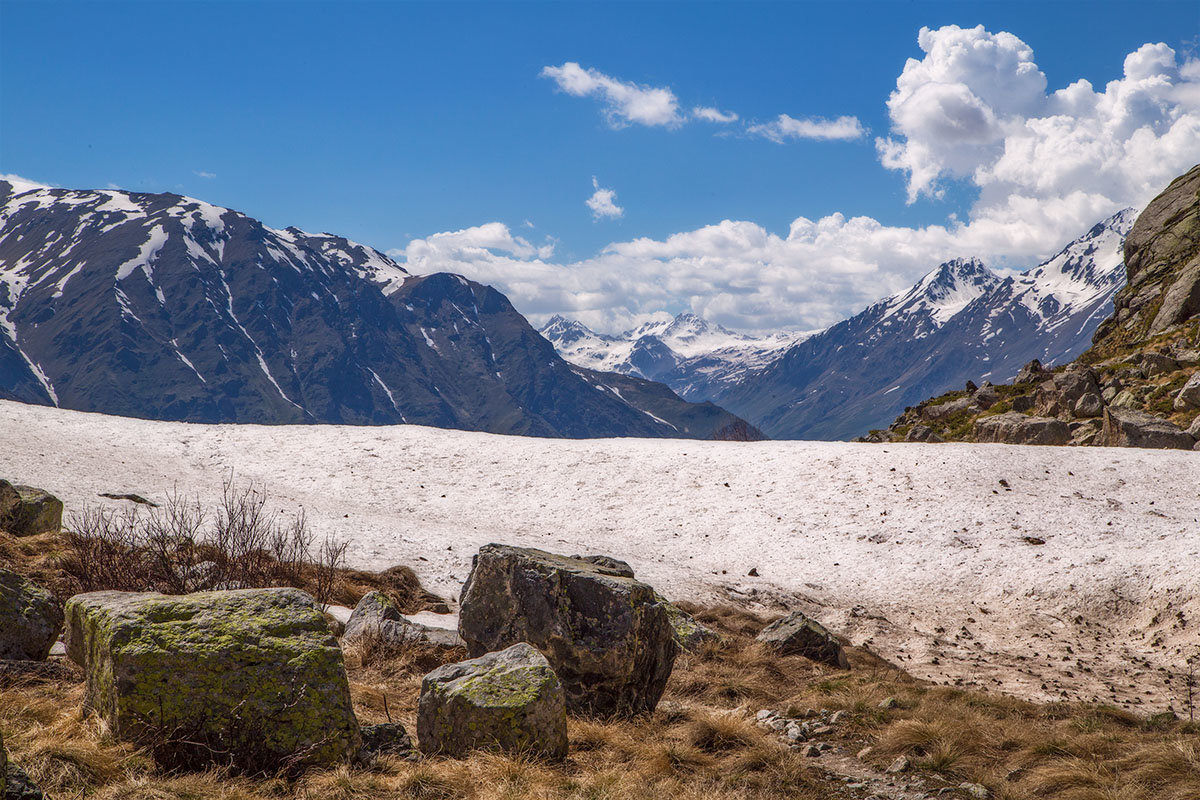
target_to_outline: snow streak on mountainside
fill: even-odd
[[[958,259],[939,266],[907,292],[875,303],[859,314],[793,346],[770,364],[711,399],[751,421],[773,438],[843,439],[856,436],[888,423],[907,406],[973,380],[1010,380],[1025,362],[1036,358],[1049,365],[1070,361],[1088,347],[1094,329],[1111,312],[1113,296],[1124,282],[1122,243],[1137,215],[1129,208],[1100,223],[1043,264],[1027,273],[1001,278],[975,259]]]
[[[760,339],[731,331],[686,311],[672,319],[650,322],[618,336],[597,333],[579,322],[555,314],[540,331],[569,362],[586,368],[642,377],[665,383],[686,399],[700,401],[715,396],[753,370],[762,367],[809,334],[783,333]]]
[[[741,422],[715,406],[690,404],[647,387],[643,394],[655,396],[652,412],[577,374],[497,291],[449,274],[413,277],[380,252],[333,235],[273,229],[243,214],[179,195],[18,187],[0,180],[0,397],[127,416],[206,422],[340,422],[374,424],[405,422],[505,433],[576,437],[625,435],[706,437]]]

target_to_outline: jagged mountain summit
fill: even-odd
[[[976,259],[957,259],[938,266],[908,291],[877,302],[859,314],[793,346],[775,360],[711,399],[752,422],[773,438],[848,439],[886,425],[906,407],[970,380],[1004,381],[1014,376],[1022,365],[1035,358],[1048,365],[1070,361],[1088,347],[1094,329],[1111,311],[1114,293],[1124,284],[1123,243],[1135,216],[1131,208],[1102,221],[1050,259],[1026,273],[1001,278]]]
[[[607,388],[603,372],[586,378],[563,360],[498,291],[452,274],[413,276],[380,252],[333,235],[273,229],[241,213],[177,195],[39,188],[0,181],[0,398],[134,417],[203,422],[414,424],[546,436],[679,436],[700,438],[753,429],[717,407],[687,403],[663,388],[643,381],[620,392]],[[650,412],[637,406],[643,396],[654,400]]]
[[[784,333],[758,338],[729,330],[690,312],[683,312],[671,319],[655,320],[616,336],[596,332],[579,322],[556,314],[539,330],[567,361],[585,368],[615,372],[665,383],[686,399],[697,401],[711,399],[755,369],[762,367],[809,333]]]

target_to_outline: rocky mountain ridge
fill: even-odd
[[[632,436],[705,438],[753,429],[716,406],[689,404],[662,387],[620,378],[624,393],[608,388],[602,373],[585,380],[541,337],[498,291],[451,274],[413,276],[382,253],[338,236],[269,227],[241,213],[177,195],[37,188],[0,181],[0,394],[2,398],[126,416],[195,422],[413,424],[542,436]],[[639,394],[653,397],[653,414],[637,406]]]
[[[1200,449],[1200,169],[1199,165],[1174,181],[1139,214],[1122,248],[1128,281],[1115,297],[1113,313],[1097,327],[1091,347],[1072,362],[1056,370],[1047,370],[1036,359],[1025,366],[1010,385],[968,384],[966,390],[945,394],[906,409],[886,431],[872,432],[869,441],[979,441],[1057,445],[1068,444]]]

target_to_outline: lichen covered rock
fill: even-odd
[[[800,655],[811,660],[842,669],[850,669],[849,661],[841,645],[833,635],[818,622],[799,612],[794,612],[768,625],[756,638],[784,655]]]
[[[1015,412],[1009,412],[1002,414],[980,418],[975,421],[973,428],[975,440],[979,442],[1034,445],[1064,445],[1071,441],[1072,435],[1069,425],[1065,422],[1055,418],[1031,416]]]
[[[0,568],[0,659],[41,661],[46,659],[62,628],[63,620],[63,608],[53,594],[11,571]]]
[[[1133,447],[1159,449],[1177,449],[1192,450],[1196,441],[1190,434],[1167,421],[1136,410],[1111,408],[1105,410],[1102,429],[1094,444],[1105,446]]]
[[[0,530],[5,530],[15,536],[23,537],[49,532],[55,532],[61,529],[63,506],[61,501],[44,490],[26,486],[14,485],[0,478]]]
[[[294,589],[260,589],[168,596],[150,593],[96,592],[74,596],[67,604],[67,649],[69,657],[84,668],[86,675],[85,710],[96,711],[116,737],[150,746],[160,761],[173,766],[196,766],[216,762],[254,773],[328,764],[354,756],[359,748],[359,728],[353,713],[341,650],[309,595]]]
[[[459,630],[472,657],[527,641],[544,653],[562,682],[569,710],[600,715],[625,715],[652,711],[662,694],[679,650],[665,604],[650,586],[601,564],[524,548],[489,543],[478,552],[462,592]]]
[[[499,652],[489,653],[479,658],[443,666],[425,676],[422,682],[417,724],[418,746],[423,753],[461,756],[474,749],[491,749],[557,760],[564,758],[567,752],[565,697],[562,685],[545,657],[528,643],[519,643]]]

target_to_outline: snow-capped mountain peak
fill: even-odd
[[[878,305],[883,307],[880,322],[896,316],[926,315],[934,327],[940,327],[971,302],[999,284],[1003,280],[977,258],[957,258],[943,263],[928,273],[906,292],[881,301]]]

